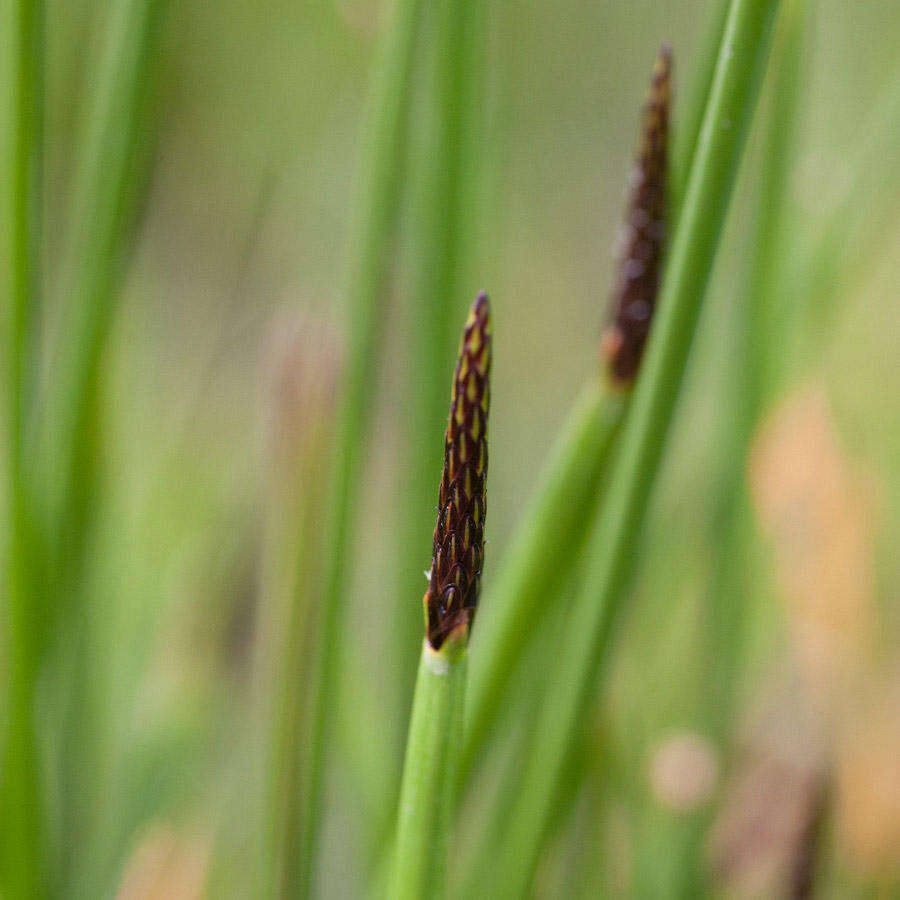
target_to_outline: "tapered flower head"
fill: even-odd
[[[428,588],[424,598],[427,638],[436,651],[450,635],[462,628],[468,633],[473,622],[479,595],[484,551],[485,491],[488,461],[487,424],[489,405],[489,379],[492,349],[489,303],[487,295],[482,291],[475,300],[465,325],[452,386],[450,412],[445,437],[443,474],[440,486],[438,515],[434,533],[433,552]]]
[[[629,197],[620,248],[618,280],[611,300],[611,320],[601,339],[601,351],[613,382],[624,387],[632,383],[639,368],[658,294],[666,237],[666,186],[667,150],[671,96],[671,51],[668,44],[663,44],[657,56],[642,115],[641,142],[629,180]]]

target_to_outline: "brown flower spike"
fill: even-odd
[[[621,244],[618,281],[611,300],[611,321],[601,338],[601,351],[613,382],[623,387],[630,386],[637,374],[649,330],[659,288],[666,236],[666,179],[668,131],[671,96],[671,48],[663,43],[656,59],[650,85],[643,109],[641,129],[642,139],[629,180],[630,190]]]
[[[462,627],[468,632],[471,628],[478,600],[484,552],[485,488],[488,462],[487,439],[487,422],[489,406],[489,377],[491,361],[491,328],[488,296],[482,291],[475,300],[465,325],[452,387],[450,412],[445,438],[443,474],[440,487],[438,516],[434,532],[433,553],[428,588],[424,597],[427,639],[433,649],[438,650],[448,637]]]

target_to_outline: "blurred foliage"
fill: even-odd
[[[648,515],[633,603],[618,629],[612,671],[590,720],[585,776],[542,861],[535,888],[540,896],[674,896],[686,852],[702,860],[725,891],[779,896],[791,868],[760,849],[749,864],[742,822],[775,779],[773,809],[790,793],[797,846],[827,784],[816,879],[823,897],[889,896],[900,887],[900,791],[897,784],[900,598],[900,307],[897,300],[900,192],[897,47],[900,13],[892,4],[821,0],[806,23],[795,146],[782,188],[775,299],[800,306],[797,322],[771,324],[766,343],[782,370],[749,437],[752,536],[741,545],[753,586],[724,736],[711,734],[704,707],[713,676],[704,641],[708,595],[722,535],[715,526],[735,423],[729,368],[737,306],[744,298],[766,153],[763,127],[754,128],[662,471]],[[344,326],[340,275],[353,202],[366,87],[380,20],[377,0],[181,1],[168,11],[149,114],[148,179],[99,376],[99,510],[81,582],[95,628],[87,653],[102,729],[97,818],[81,860],[105,896],[150,897],[254,896],[263,815],[255,654],[272,502],[266,433],[277,410],[264,384],[283,345],[277,332],[310,312],[338,333]],[[514,0],[489,6],[490,207],[480,233],[478,285],[491,290],[495,325],[486,582],[500,557],[558,429],[596,358],[596,342],[612,277],[614,239],[648,66],[661,37],[673,42],[679,86],[686,83],[712,2],[581,3]],[[403,393],[406,375],[392,365],[375,373],[377,424],[367,448],[345,639],[340,727],[333,747],[319,878],[322,896],[362,896],[370,877],[366,815],[382,799],[380,779],[399,765],[396,730],[410,703],[395,693],[394,637],[398,467],[409,415]],[[45,281],[57,284],[83,128],[109,8],[98,0],[46,0]],[[414,245],[407,226],[388,320],[388,348],[399,351],[416,332]],[[53,683],[62,668],[39,685],[38,714],[50,723],[59,713]],[[440,469],[441,435],[436,433],[432,469]]]

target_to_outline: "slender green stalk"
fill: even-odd
[[[634,550],[665,441],[739,163],[767,56],[777,0],[733,0],[679,223],[674,238],[660,301],[659,315],[621,439],[621,447],[594,534],[587,579],[572,611],[564,649],[560,652],[521,781],[522,786],[500,854],[479,869],[479,891],[486,896],[521,896],[530,884],[560,779],[594,686],[597,669],[606,650],[611,627],[635,562]]]
[[[400,796],[395,867],[389,896],[397,900],[441,896],[445,879],[447,840],[452,821],[452,797],[459,744],[463,729],[462,718],[466,671],[466,650],[464,637],[446,641],[437,652],[425,640],[419,666]]]
[[[713,674],[703,708],[715,739],[724,738],[740,660],[741,635],[748,599],[745,561],[754,535],[747,517],[749,509],[743,480],[748,449],[759,415],[776,379],[772,363],[789,355],[782,336],[791,330],[784,317],[798,314],[785,311],[785,291],[779,287],[788,187],[788,179],[795,149],[800,71],[806,15],[805,0],[787,0],[780,18],[774,45],[769,94],[770,104],[765,121],[762,165],[752,249],[746,272],[746,286],[736,304],[733,329],[735,347],[729,357],[728,406],[735,410],[724,449],[718,508],[713,518],[714,567],[709,602],[711,648],[708,656]]]
[[[58,489],[59,565],[70,570],[62,593],[69,594],[68,586],[79,580],[79,560],[90,531],[88,525],[97,490],[97,428],[100,366],[116,308],[128,233],[143,178],[137,171],[136,158],[146,139],[142,128],[161,21],[167,0],[114,0],[106,18],[99,66],[88,86],[90,105],[86,115],[70,209],[62,271],[57,288],[65,312],[56,336],[54,380],[47,390],[52,392],[54,441],[49,462],[61,470],[51,472],[51,487]]]
[[[12,0],[4,26],[8,36],[4,99],[8,112],[4,160],[3,223],[8,272],[4,301],[4,459],[5,501],[4,582],[6,633],[6,678],[2,770],[2,800],[4,832],[0,854],[0,884],[4,896],[27,898],[42,896],[46,888],[41,793],[39,786],[37,737],[34,711],[41,607],[35,580],[33,495],[27,469],[26,430],[26,386],[33,367],[33,326],[39,289],[39,230],[41,201],[41,135],[43,110],[40,69],[43,44],[43,8],[39,0]]]
[[[786,0],[773,39],[772,61],[761,107],[762,150],[753,231],[743,288],[737,291],[726,336],[730,349],[722,379],[726,386],[724,407],[735,412],[724,420],[725,431],[711,526],[712,568],[704,616],[706,661],[700,693],[700,727],[722,748],[721,759],[728,760],[728,735],[740,677],[748,618],[759,592],[753,588],[751,565],[757,540],[744,483],[747,451],[757,420],[776,378],[771,363],[789,355],[786,338],[798,316],[784,283],[784,250],[792,238],[785,230],[791,164],[795,161],[803,39],[806,26],[806,0]],[[689,814],[663,809],[651,798],[643,812],[662,848],[639,844],[635,857],[635,877],[637,884],[655,884],[666,896],[695,897],[708,890],[703,844],[714,810],[707,804]],[[660,848],[673,864],[659,866]]]
[[[729,9],[729,0],[713,0],[712,8],[708,13],[701,44],[686,92],[678,127],[675,132],[671,183],[673,209],[679,209],[684,198],[691,166],[694,157],[713,78]]]
[[[264,757],[267,792],[262,894],[268,891],[279,897],[296,897],[299,884],[301,793],[304,744],[308,707],[305,691],[313,655],[316,598],[320,589],[322,552],[320,522],[324,516],[334,392],[339,364],[336,344],[325,328],[304,320],[276,360],[271,393],[268,516],[260,636],[256,657],[261,687],[258,707],[267,714],[268,747]]]
[[[479,19],[482,0],[439,0],[430,6],[434,16],[432,38],[428,43],[433,70],[421,124],[427,133],[421,147],[421,174],[417,181],[413,236],[414,279],[407,325],[416,337],[407,343],[413,354],[407,365],[408,418],[406,425],[404,462],[409,486],[400,510],[402,518],[398,572],[403,573],[397,594],[406,599],[420,589],[432,508],[434,475],[438,461],[434,453],[433,435],[440,432],[446,417],[446,374],[453,362],[459,321],[469,290],[465,284],[467,227],[474,224],[474,211],[465,205],[473,199],[467,185],[473,176],[467,169],[482,85],[475,83],[476,68],[474,28]],[[422,627],[416,606],[402,601],[397,613],[395,664],[398,672],[399,709],[404,711],[396,736],[401,741],[408,727],[406,715],[416,672],[415,648]],[[389,794],[396,797],[396,780]],[[431,457],[436,466],[422,464]]]
[[[91,893],[93,858],[84,851],[98,822],[102,762],[99,749],[102,703],[96,696],[100,682],[91,670],[94,623],[84,595],[85,554],[94,533],[101,476],[99,449],[102,363],[119,297],[119,287],[139,193],[145,182],[139,158],[146,150],[145,123],[160,28],[167,0],[115,0],[104,20],[102,51],[97,69],[89,83],[89,101],[73,189],[62,269],[57,287],[63,312],[54,347],[53,381],[47,384],[51,414],[47,422],[45,459],[52,514],[51,579],[52,612],[56,623],[63,622],[70,636],[66,646],[71,659],[60,753],[59,795],[63,833],[58,889],[74,895]]]
[[[308,735],[309,761],[300,858],[300,896],[310,895],[320,819],[325,761],[332,729],[340,651],[340,625],[348,578],[346,557],[355,526],[353,512],[359,487],[360,465],[370,422],[370,410],[378,364],[390,262],[403,187],[402,176],[410,88],[421,0],[396,0],[374,70],[376,77],[364,145],[357,216],[351,238],[346,293],[349,344],[337,420],[325,536],[326,557],[310,724]]]

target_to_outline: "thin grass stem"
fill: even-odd
[[[411,349],[406,394],[409,399],[404,461],[409,485],[401,509],[401,552],[397,571],[403,574],[398,593],[402,597],[414,596],[421,585],[421,572],[426,555],[428,530],[433,508],[433,481],[440,460],[434,452],[433,435],[440,432],[446,417],[446,374],[452,365],[457,341],[457,325],[471,291],[465,283],[467,267],[467,231],[476,225],[470,183],[475,175],[467,167],[482,97],[474,51],[479,43],[474,31],[481,18],[481,0],[440,0],[432,5],[434,20],[429,49],[434,69],[422,119],[427,133],[421,147],[422,170],[418,182],[414,216],[413,259],[414,277],[407,325],[415,336],[406,343]],[[398,734],[405,735],[408,725],[406,714],[416,674],[414,649],[422,627],[418,610],[406,601],[397,610],[396,645],[397,690],[403,715]]]
[[[40,279],[41,140],[43,113],[42,81],[43,9],[40,0],[15,0],[7,5],[4,27],[7,33],[9,54],[4,71],[4,103],[7,107],[3,225],[8,271],[4,301],[4,458],[5,500],[4,581],[6,633],[6,677],[1,794],[5,832],[0,853],[0,882],[4,896],[30,898],[45,894],[43,807],[39,780],[35,706],[35,692],[39,661],[40,596],[35,583],[33,488],[29,478],[26,443],[28,381],[34,367],[32,328],[36,317]]]
[[[446,875],[447,836],[452,822],[452,795],[454,788],[454,775],[463,727],[462,717],[466,672],[466,650],[464,637],[446,641],[437,652],[425,640],[419,667],[403,776],[400,793],[395,866],[389,896],[395,900],[412,900],[441,895]]]
[[[45,424],[45,478],[50,497],[50,558],[54,624],[68,629],[67,651],[71,656],[60,747],[59,798],[63,832],[57,889],[73,894],[89,892],[100,871],[88,871],[96,863],[84,850],[99,825],[101,706],[91,668],[94,622],[84,591],[86,558],[95,530],[101,479],[102,364],[119,299],[129,237],[141,190],[145,187],[146,121],[162,19],[168,0],[115,0],[105,18],[99,64],[93,74],[70,206],[62,268],[56,290],[62,312],[53,349],[52,379],[45,387],[50,415]]]
[[[621,439],[621,446],[594,533],[584,587],[575,602],[557,668],[553,673],[521,782],[521,787],[499,855],[479,867],[479,890],[488,896],[522,896],[531,881],[557,790],[608,644],[610,631],[636,560],[635,546],[666,438],[745,141],[746,132],[767,58],[777,0],[733,0],[681,213],[674,238],[660,300],[659,315]]]
[[[55,336],[53,382],[46,387],[53,405],[52,437],[50,486],[59,492],[54,512],[58,523],[59,566],[69,570],[68,582],[78,581],[77,567],[90,531],[88,525],[97,490],[97,429],[101,363],[117,306],[127,238],[144,178],[135,162],[147,139],[142,127],[150,90],[158,37],[167,0],[115,0],[105,19],[99,65],[90,83],[90,104],[87,110],[69,212],[62,269],[56,290],[63,306],[63,317]]]
[[[712,8],[708,11],[700,47],[695,64],[692,69],[674,138],[671,187],[673,209],[678,210],[684,198],[690,171],[701,129],[729,9],[730,0],[713,0]]]
[[[723,452],[723,472],[713,524],[715,554],[709,603],[711,648],[708,657],[714,672],[703,708],[713,737],[721,741],[725,736],[741,655],[740,650],[748,597],[747,571],[740,561],[747,559],[748,543],[753,541],[753,530],[747,518],[749,509],[743,480],[748,449],[758,418],[778,376],[773,370],[774,358],[785,357],[784,334],[792,331],[784,317],[797,318],[797,310],[786,311],[785,292],[779,286],[789,175],[795,154],[803,44],[807,8],[805,0],[788,0],[780,17],[773,47],[768,112],[764,120],[763,155],[753,239],[744,288],[735,303],[734,348],[729,358],[727,405],[736,410]]]
[[[348,340],[345,371],[336,423],[336,433],[325,533],[326,554],[310,721],[307,783],[301,829],[302,837],[299,871],[300,896],[308,896],[312,888],[322,802],[326,755],[333,723],[339,673],[340,629],[348,579],[347,552],[355,527],[353,511],[359,490],[361,460],[369,429],[371,405],[378,366],[385,301],[391,266],[390,253],[394,242],[403,187],[402,171],[405,154],[409,93],[422,0],[395,0],[374,70],[376,77],[364,142],[357,211],[350,243],[346,291]]]

